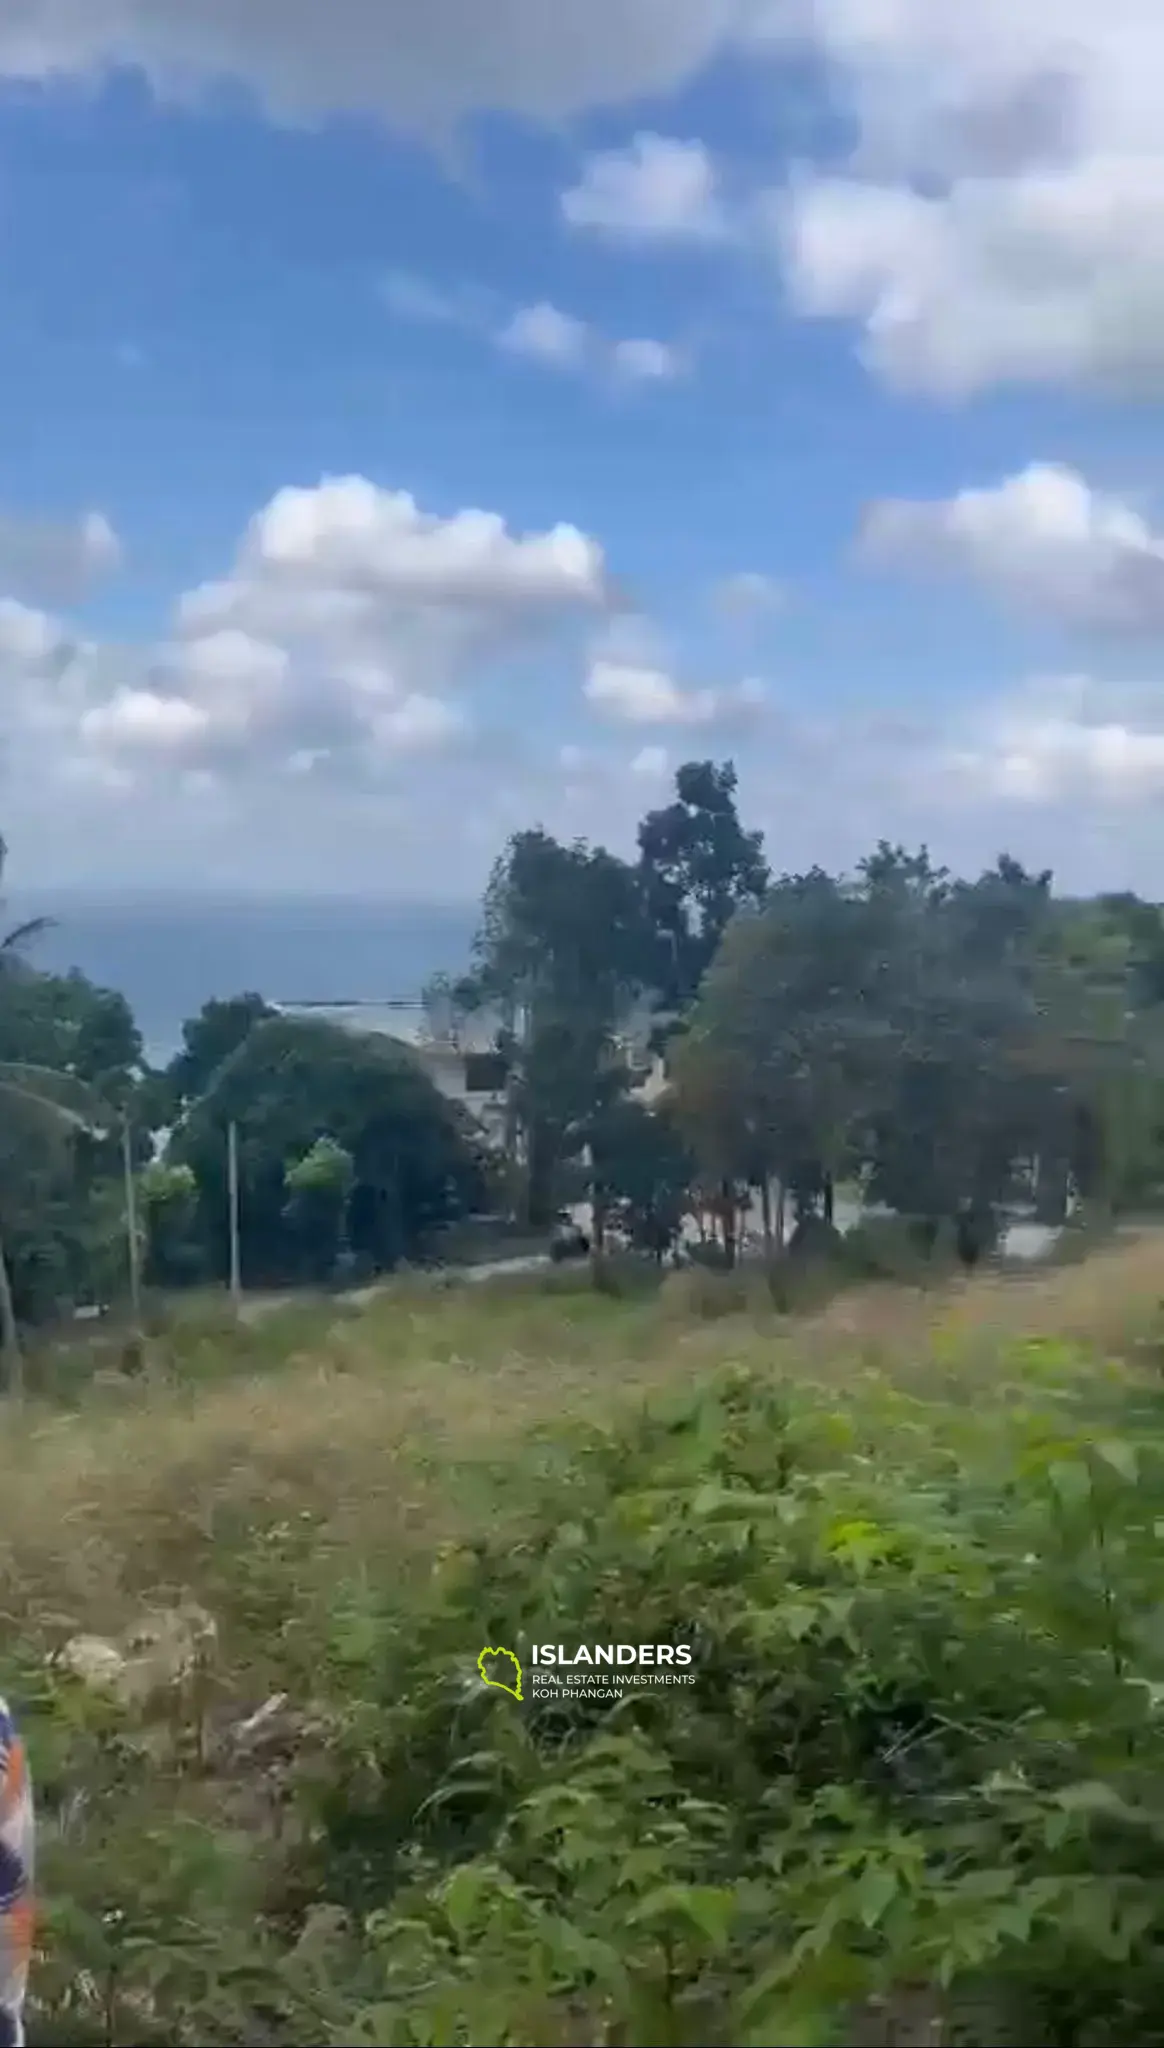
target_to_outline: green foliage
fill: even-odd
[[[226,999],[208,1000],[197,1016],[183,1024],[183,1048],[169,1064],[164,1076],[170,1118],[203,1096],[210,1088],[220,1068],[246,1040],[255,1026],[276,1014],[258,993],[248,992]]]
[[[838,1174],[856,1175],[871,1198],[932,1226],[962,1218],[964,1234],[988,1246],[998,1214],[1038,1165],[1040,1185],[1058,1185],[1059,1216],[1068,1183],[1125,1204],[1143,1200],[1164,1175],[1164,1041],[1147,996],[1128,943],[1103,911],[1054,900],[1048,874],[1033,876],[1005,857],[973,883],[955,881],[920,855],[884,845],[848,879],[815,872],[778,881],[759,915],[736,918],[672,1050],[675,1111],[705,1173],[760,1184],[774,1176],[792,1193],[799,1212],[828,1213],[828,1188]]]
[[[634,1101],[617,1101],[595,1119],[590,1134],[591,1190],[608,1223],[618,1226],[632,1245],[660,1260],[673,1247],[689,1205],[695,1165],[666,1107],[653,1111]]]
[[[241,1709],[214,1691],[148,1728],[10,1646],[11,1690],[27,1719],[43,1813],[47,1951],[36,1972],[30,2038],[63,2043],[439,2044],[678,2044],[867,2041],[920,2000],[952,2041],[1127,2048],[1157,2036],[1164,1926],[1157,1785],[1164,1765],[1164,1650],[1158,1618],[1164,1467],[1156,1393],[1068,1343],[1019,1344],[960,1379],[938,1355],[907,1360],[896,1383],[851,1361],[832,1385],[757,1343],[758,1371],[724,1370],[698,1395],[533,1441],[482,1502],[475,1540],[404,1563],[380,1541],[386,1499],[322,1599],[312,1572],[336,1538],[286,1487],[287,1463],[259,1517],[230,1505],[220,1462],[191,1496],[178,1571],[196,1546],[253,1706],[274,1691],[290,1724],[277,1749],[252,1754],[230,1733]],[[606,1701],[492,1694],[475,1677],[481,1645],[529,1643],[689,1642],[694,1683]],[[547,1357],[559,1305],[497,1297],[518,1344]],[[743,1273],[671,1275],[665,1290],[710,1287],[710,1319],[742,1302]],[[591,1296],[576,1303],[621,1360],[635,1311]],[[440,1444],[441,1486],[458,1498],[471,1482]],[[258,1367],[270,1330],[229,1338]],[[190,1315],[191,1372],[214,1347]],[[320,1341],[295,1310],[279,1341]],[[453,1345],[486,1315],[484,1299],[460,1314]],[[318,1449],[330,1442],[323,1376],[308,1394],[323,1409]],[[725,1325],[718,1357],[738,1356],[740,1327]]]
[[[282,1212],[289,1232],[298,1245],[302,1270],[323,1281],[334,1272],[339,1254],[344,1247],[347,1213],[356,1179],[352,1154],[329,1137],[320,1137],[303,1157],[285,1170],[286,1201]]]
[[[663,1014],[673,1017],[688,1008],[733,919],[741,909],[758,907],[763,901],[771,879],[762,848],[762,835],[741,826],[736,803],[737,777],[733,764],[687,763],[676,772],[676,798],[668,807],[648,813],[640,826],[638,876],[652,955],[648,979]]]
[[[529,1470],[519,1526],[439,1561],[417,1596],[382,1595],[365,1582],[335,1606],[320,1681],[330,1700],[329,1766],[304,1789],[307,1849],[297,1882],[340,1914],[347,1931],[323,1956],[335,2038],[418,2048],[423,2044],[838,2042],[865,2037],[872,2013],[925,1987],[934,2010],[967,2041],[1032,2040],[1120,2048],[1153,2038],[1160,2001],[1161,1852],[1153,1789],[1161,1766],[1157,1532],[1164,1523],[1164,1467],[1150,1415],[1107,1413],[1083,1387],[1076,1354],[1045,1345],[1011,1360],[1027,1400],[1001,1418],[866,1387],[841,1409],[806,1388],[789,1401],[738,1375],[690,1407],[650,1413],[629,1432],[587,1434],[540,1479]],[[696,1682],[611,1703],[491,1695],[470,1679],[481,1641],[531,1642],[689,1641]]]
[[[228,1239],[227,1136],[232,1121],[238,1129],[245,1276],[250,1284],[318,1277],[324,1255],[330,1270],[342,1236],[379,1271],[417,1253],[436,1226],[478,1206],[482,1185],[481,1164],[466,1127],[406,1048],[389,1039],[356,1037],[331,1024],[277,1017],[259,1022],[228,1059],[175,1136],[169,1158],[192,1169],[197,1184],[203,1241],[212,1271],[223,1272]],[[310,1237],[313,1220],[328,1232],[321,1244]]]
[[[193,1284],[206,1275],[206,1259],[198,1228],[198,1185],[191,1167],[166,1161],[154,1161],[139,1176],[139,1200],[146,1247],[145,1276],[148,1284],[157,1287],[178,1287]]]
[[[919,1285],[947,1276],[955,1254],[953,1232],[939,1228],[932,1233],[923,1225],[895,1216],[866,1218],[845,1234],[842,1251],[844,1266],[855,1276],[872,1280],[881,1279]]]

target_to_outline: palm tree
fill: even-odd
[[[7,1126],[27,1133],[38,1147],[59,1148],[78,1134],[105,1135],[113,1121],[112,1113],[89,1086],[75,1077],[25,1062],[0,1062],[0,1111]],[[16,1399],[23,1393],[23,1361],[8,1262],[0,1235],[0,1354],[5,1390]],[[0,992],[6,979],[27,971],[22,948],[49,927],[50,920],[34,918],[15,927],[0,939]],[[0,881],[8,851],[0,836]]]

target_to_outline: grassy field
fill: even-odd
[[[360,1313],[293,1308],[241,1333],[205,1310],[172,1327],[145,1383],[98,1383],[9,1420],[0,1450],[9,1689],[25,1705],[44,1808],[47,1927],[30,2033],[34,2041],[624,2042],[921,2038],[1000,2038],[1151,2041],[1141,2005],[1106,2034],[1096,2017],[1116,1980],[1131,1998],[1156,1922],[1116,1889],[1081,1905],[1107,1933],[1063,1958],[1064,1885],[1096,1861],[1123,1884],[1124,1865],[1071,1832],[1032,1859],[1023,1827],[1054,1837],[1045,1815],[969,1813],[986,1754],[1004,1772],[996,1694],[1009,1657],[1024,1784],[1036,1786],[1032,1728],[1054,1683],[1079,1692],[1077,1724],[1039,1735],[1056,1761],[1040,1799],[1086,1769],[1126,1803],[1132,1795],[1082,1692],[1094,1662],[1109,1719],[1134,1653],[1114,1645],[1113,1592],[1094,1557],[1123,1560],[1135,1617],[1159,1590],[1141,1584],[1164,1496],[1152,1466],[1164,1288],[1164,1237],[1146,1234],[1075,1266],[924,1291],[885,1285],[848,1293],[799,1322],[760,1308],[727,1315],[710,1279],[633,1301],[536,1285],[387,1294]],[[548,1736],[491,1697],[457,1704],[483,1630],[507,1642],[554,1616],[584,1640],[693,1619],[711,1645],[699,1709],[653,1708]],[[49,1662],[79,1632],[108,1637],[195,1610],[215,1625],[163,1702],[117,1707]],[[879,1787],[850,1754],[855,1716],[932,1710],[979,1732],[953,1738],[942,1790]],[[832,1791],[796,1886],[740,1821],[795,1779],[799,1816]],[[800,1671],[795,1759],[785,1730],[751,1785],[724,1775],[721,1753],[772,1712],[767,1673]],[[1072,1623],[1056,1632],[1022,1575],[1061,1508],[1093,1517],[1056,1552],[1054,1584]],[[935,1799],[981,1836],[930,1883]],[[689,1499],[709,1484],[761,1504],[691,1533]],[[632,1903],[610,1881],[613,1815],[639,1859]],[[1087,1980],[1066,2018],[1049,2011],[1043,1983],[1066,1968]],[[996,1880],[956,1924],[952,1892],[978,1859]],[[1134,1504],[1110,1506],[1087,1462],[1092,1441],[1115,1447],[1105,1471]],[[561,1857],[570,1829],[541,1802],[570,1794],[579,1814],[575,1863]],[[864,1884],[852,1938],[826,1901]],[[1045,1888],[1035,1899],[1003,1880],[1012,1864]],[[996,1612],[1022,1614],[1017,1636],[995,1641]],[[1153,1857],[1138,1848],[1132,1876],[1155,1881]],[[1010,1951],[1040,1952],[1038,1983]],[[962,1661],[976,1642],[983,1658],[972,1685]],[[857,1861],[828,1860],[846,1830]],[[964,2018],[988,1994],[986,2032]],[[268,1703],[264,1734],[241,1725]]]

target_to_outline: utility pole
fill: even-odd
[[[228,1167],[230,1295],[237,1313],[241,1308],[241,1256],[238,1145],[237,1125],[232,1119],[228,1128]]]
[[[122,1120],[121,1136],[131,1315],[133,1333],[136,1338],[142,1336],[141,1267],[132,1135],[129,1119],[126,1115]]]

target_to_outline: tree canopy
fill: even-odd
[[[978,877],[957,878],[920,850],[880,842],[852,874],[771,873],[760,833],[740,819],[734,764],[695,760],[678,768],[673,800],[643,817],[630,857],[533,827],[511,838],[490,875],[470,971],[441,990],[453,1018],[489,1017],[491,1078],[504,1093],[504,1173],[471,1119],[404,1045],[274,1013],[258,991],[214,998],[183,1026],[181,1047],[161,1073],[147,1070],[138,1026],[121,994],[35,968],[36,925],[0,934],[0,1247],[0,1311],[8,1324],[125,1287],[127,1261],[121,1132],[128,1129],[149,1278],[164,1287],[223,1277],[228,1257],[227,1131],[237,1126],[246,1278],[321,1281],[344,1260],[377,1272],[423,1254],[441,1224],[492,1201],[541,1228],[568,1199],[592,1198],[597,1252],[610,1225],[655,1254],[673,1241],[687,1212],[716,1213],[730,1256],[739,1206],[758,1190],[771,1251],[783,1242],[782,1216],[829,1219],[838,1180],[924,1226],[971,1218],[985,1241],[1008,1203],[1032,1198],[1046,1220],[1060,1220],[1069,1188],[1103,1209],[1155,1202],[1164,1190],[1164,913],[1129,892],[1082,899],[1056,896],[1053,877],[1004,855]],[[169,1128],[168,1150],[156,1161],[151,1134]]]

